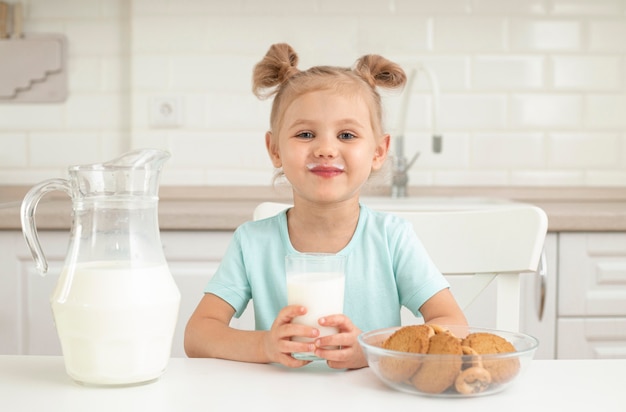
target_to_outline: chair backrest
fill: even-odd
[[[414,212],[398,211],[388,211],[406,219],[411,222],[418,236],[436,265],[445,276],[471,276],[471,282],[464,283],[463,287],[452,291],[463,310],[473,303],[492,282],[496,281],[496,328],[513,331],[519,330],[520,306],[520,273],[537,271],[541,257],[547,229],[547,218],[545,212],[538,207],[527,204],[514,203],[503,206],[474,210],[418,211]],[[255,220],[273,215],[291,206],[284,203],[265,202],[258,205],[253,216]]]

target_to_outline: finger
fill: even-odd
[[[281,352],[290,355],[294,353],[302,353],[313,352],[317,349],[313,342],[300,342],[291,340],[293,341],[284,341],[281,347]]]
[[[290,305],[281,309],[278,314],[273,324],[283,324],[290,323],[295,317],[300,316],[306,314],[306,307],[298,305]]]
[[[320,333],[319,329],[304,325],[292,323],[287,323],[277,328],[277,333],[280,339],[288,341],[292,341],[295,337],[306,338],[304,341],[309,340],[314,341],[312,340],[318,337]],[[304,340],[300,339],[300,343]]]
[[[342,314],[336,314],[334,315],[329,315],[318,319],[318,323],[323,326],[337,327],[341,331],[350,331],[355,328],[349,318]]]
[[[311,361],[297,359],[293,357],[289,354],[284,354],[279,358],[280,363],[284,365],[292,368],[296,368],[304,366],[310,363]]]

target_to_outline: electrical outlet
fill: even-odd
[[[165,128],[180,127],[182,124],[182,105],[180,97],[155,97],[150,100],[149,105],[149,123],[150,127],[159,128]]]

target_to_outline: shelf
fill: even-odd
[[[43,102],[63,102],[67,97],[66,39],[63,35],[51,34],[40,34],[36,35],[29,35],[15,39],[0,39],[0,57],[2,61],[0,68],[0,103]]]

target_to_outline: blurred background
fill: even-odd
[[[26,37],[53,34],[65,37],[66,98],[55,102],[24,102],[9,98],[0,99],[0,185],[29,185],[51,177],[64,176],[68,165],[105,161],[133,148],[154,147],[172,151],[161,182],[165,185],[224,186],[270,186],[273,171],[264,149],[264,134],[268,127],[270,101],[258,101],[251,92],[252,69],[273,42],[289,42],[300,55],[300,69],[321,64],[350,66],[362,54],[379,53],[407,68],[421,63],[437,75],[440,91],[437,121],[444,140],[441,154],[431,151],[433,120],[431,90],[425,77],[418,75],[407,112],[406,153],[422,152],[409,174],[412,185],[441,186],[626,186],[626,0],[618,0],[210,0],[24,0],[23,4],[23,31]],[[386,94],[386,128],[393,134],[398,128],[400,94]],[[12,57],[0,52],[0,65]]]

